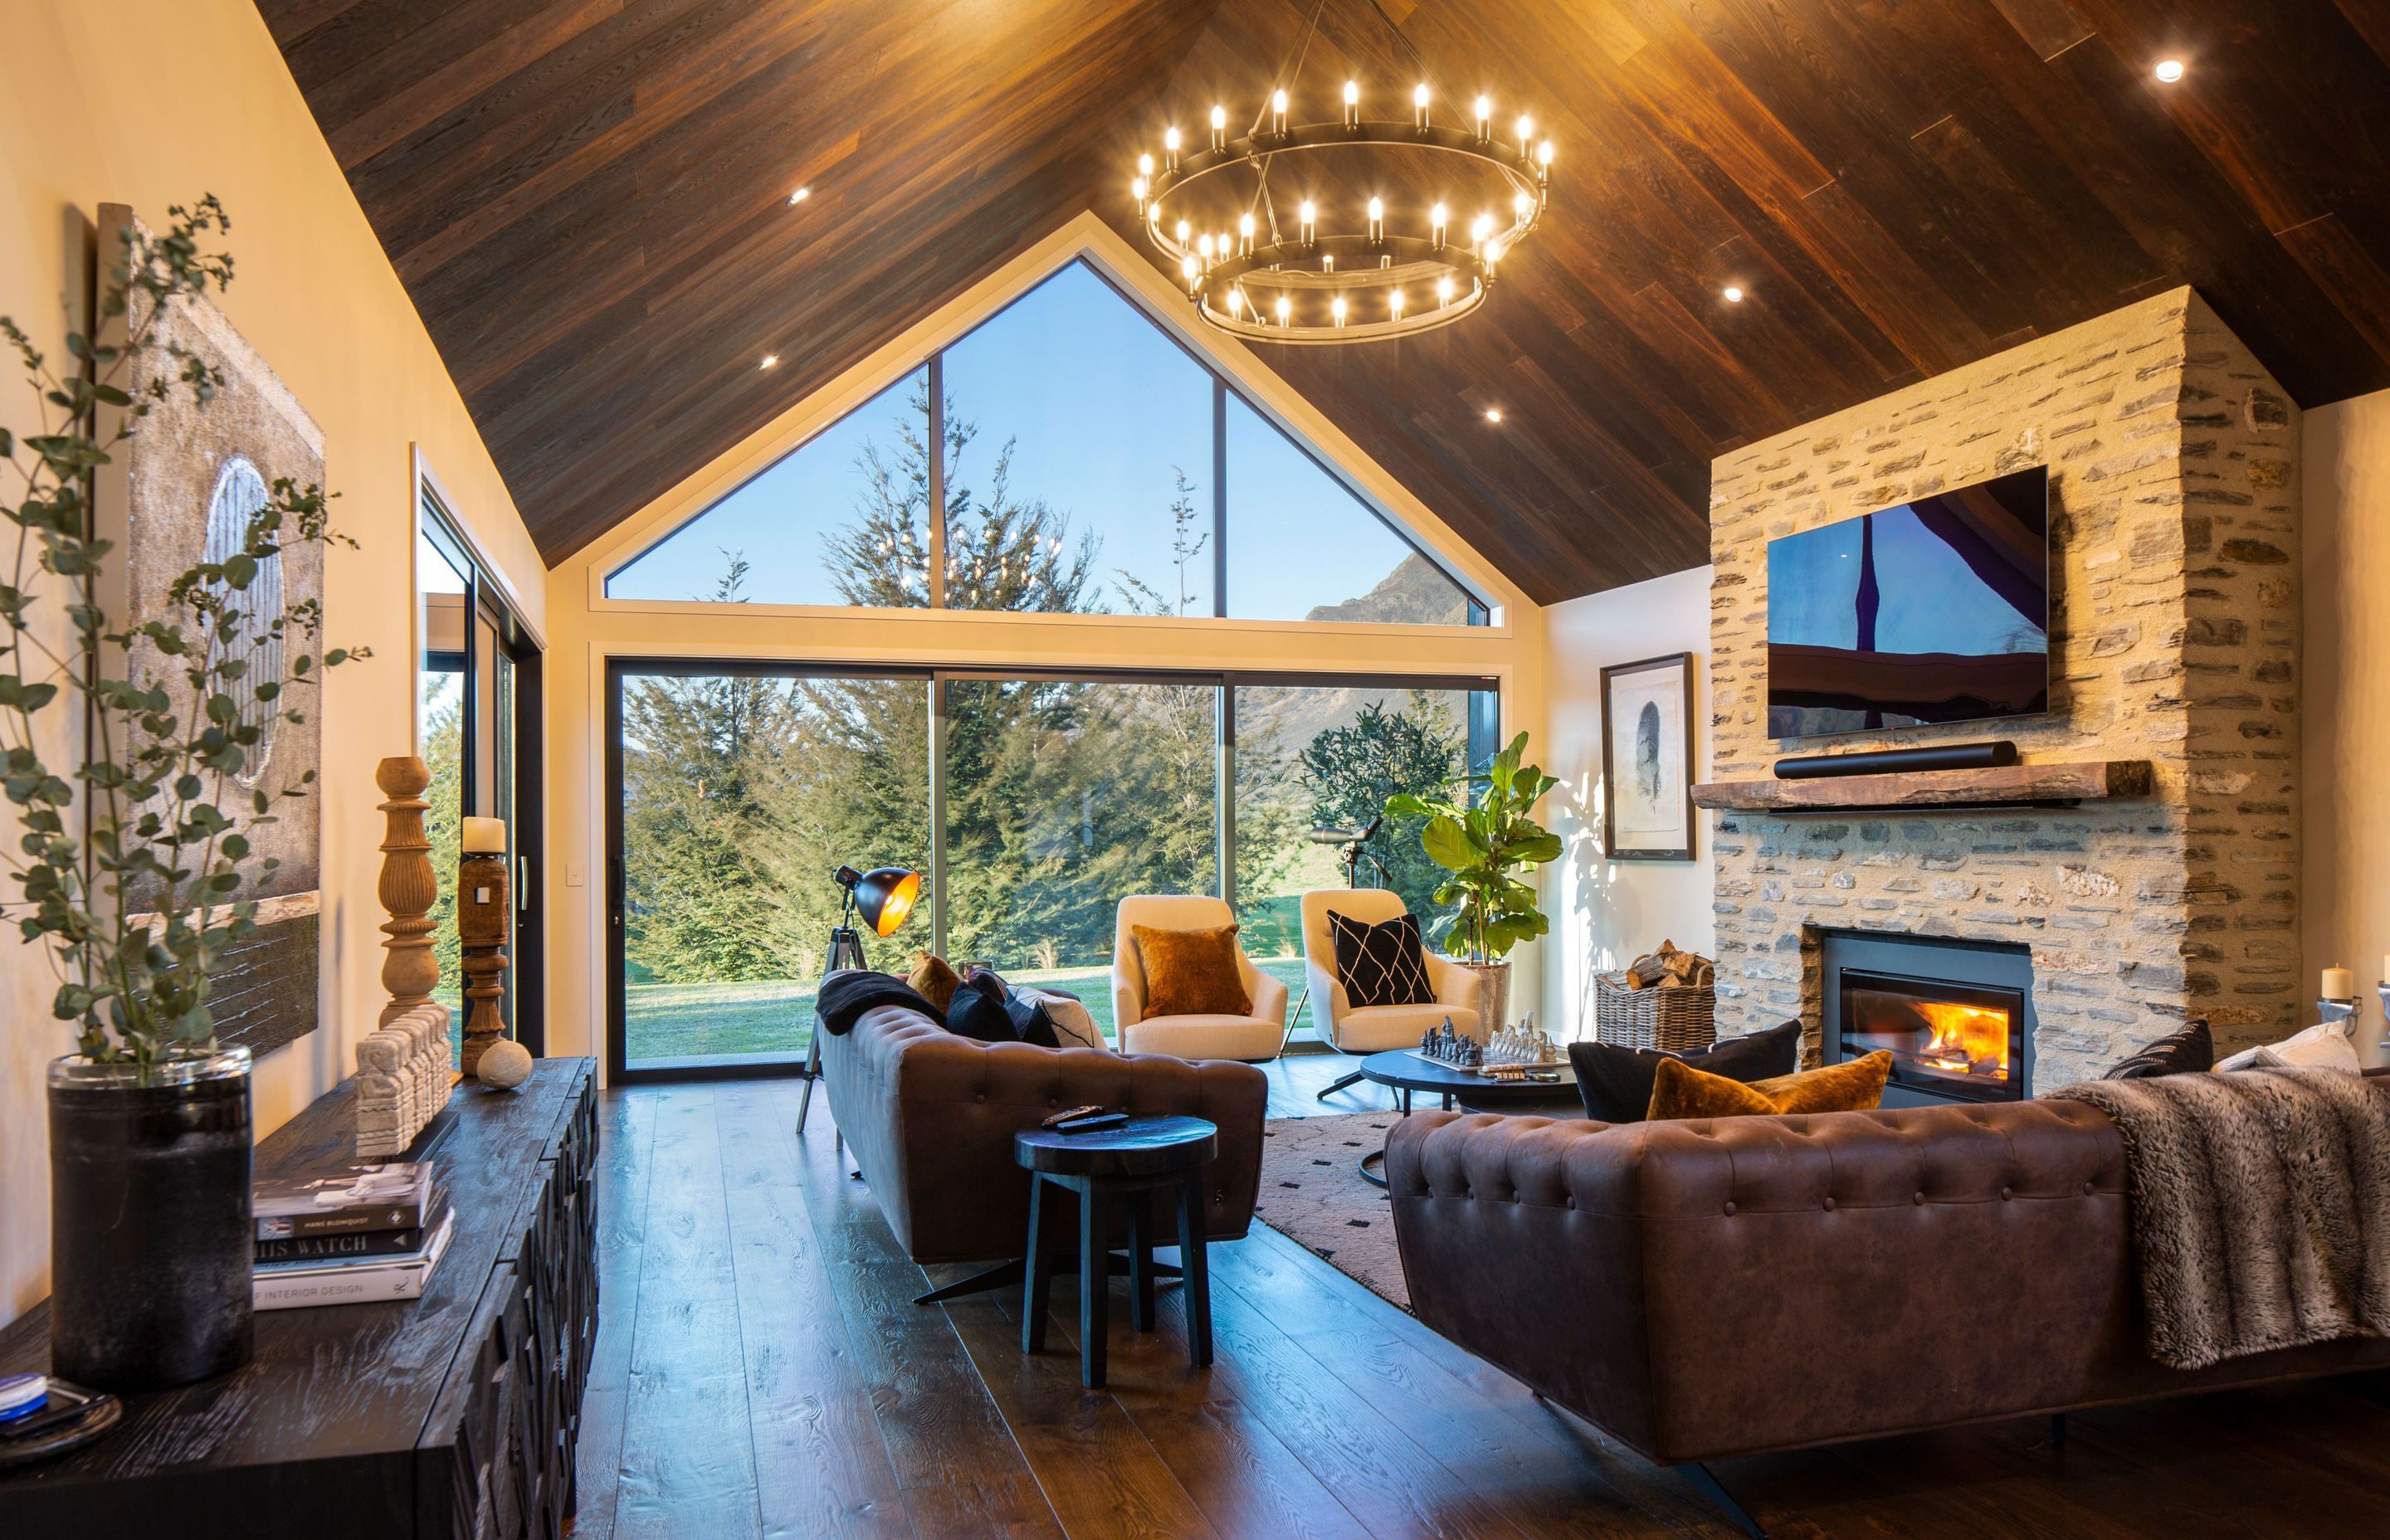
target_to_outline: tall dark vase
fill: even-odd
[[[71,1381],[110,1391],[162,1389],[211,1378],[245,1363],[252,1344],[251,1114],[249,1052],[237,1047],[142,1071],[134,1065],[92,1063],[75,1055],[52,1062],[48,1079],[53,1238],[52,1371]]]

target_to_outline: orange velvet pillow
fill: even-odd
[[[1746,1084],[1697,1070],[1677,1059],[1664,1059],[1659,1065],[1647,1118],[1651,1121],[1870,1110],[1878,1107],[1891,1070],[1891,1054],[1880,1050],[1857,1059]]]
[[[1214,930],[1181,930],[1155,929],[1131,924],[1132,938],[1146,977],[1146,995],[1141,1020],[1170,1016],[1210,1015],[1247,1016],[1253,1008],[1240,969],[1236,924]]]
[[[906,982],[918,993],[924,996],[942,1015],[949,1007],[961,981],[952,967],[942,957],[927,950],[915,953],[914,965]]]

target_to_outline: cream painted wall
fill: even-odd
[[[1707,675],[1711,568],[1703,567],[1555,605],[1545,610],[1548,646],[1545,769],[1561,781],[1551,794],[1549,826],[1563,836],[1565,853],[1547,873],[1543,891],[1553,930],[1542,947],[1542,993],[1554,1035],[1589,1035],[1593,1028],[1593,973],[1623,966],[1669,938],[1681,947],[1710,955],[1713,942],[1711,814],[1699,810],[1693,862],[1608,861],[1602,848],[1603,773],[1600,674],[1604,667],[1687,650],[1694,655],[1697,780],[1708,771]]]
[[[2324,966],[2353,967],[2366,999],[2365,1028],[2356,1038],[2368,1064],[2390,1062],[2382,1046],[2380,1007],[2372,993],[2390,948],[2390,602],[2384,602],[2384,575],[2390,572],[2390,390],[2309,410],[2304,416],[2303,618],[2305,626],[2302,751],[2304,775],[2302,989],[2312,991]]]
[[[605,661],[610,656],[667,656],[968,665],[1429,673],[1494,676],[1501,683],[1507,733],[1524,727],[1542,737],[1543,612],[1237,342],[1177,325],[1185,303],[1134,250],[1093,215],[1082,215],[907,332],[549,574],[549,825],[551,831],[548,1052],[603,1054],[605,1040],[603,746]],[[1077,255],[1085,255],[1297,435],[1308,440],[1423,544],[1437,551],[1497,609],[1497,624],[1481,628],[1331,625],[1134,617],[1026,617],[927,611],[873,611],[749,605],[730,614],[710,606],[608,601],[601,592],[606,573],[919,363],[931,352]],[[1533,1009],[1536,963],[1522,956],[1520,1003]]]
[[[325,692],[323,1027],[258,1064],[255,1099],[259,1132],[270,1131],[339,1079],[379,1007],[376,760],[412,750],[412,453],[418,444],[536,622],[545,604],[544,569],[449,376],[334,161],[256,9],[244,0],[0,0],[0,35],[8,38],[7,90],[0,95],[0,303],[54,353],[59,351],[101,201],[128,201],[154,226],[165,224],[168,206],[212,190],[230,211],[237,277],[222,305],[324,429],[337,521],[364,549],[331,554],[327,577],[328,634],[332,645],[369,645],[378,656],[330,674]],[[47,1291],[48,1220],[44,1065],[71,1046],[70,1033],[48,1018],[53,981],[44,958],[0,940],[0,1319],[18,1314]],[[11,384],[4,420],[22,424],[21,398]]]

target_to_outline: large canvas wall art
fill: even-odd
[[[115,543],[101,600],[128,630],[161,614],[168,584],[191,565],[237,553],[250,520],[279,477],[308,486],[325,481],[323,433],[281,380],[212,301],[180,299],[157,323],[156,345],[135,361],[132,391],[141,400],[153,379],[174,374],[192,357],[221,373],[222,383],[203,408],[186,389],[166,391],[98,482],[95,511],[102,535]],[[260,900],[258,934],[225,955],[212,981],[212,1003],[220,1042],[263,1053],[315,1031],[319,1016],[321,836],[318,786],[275,807],[276,820],[253,830],[252,844],[281,864],[242,896]],[[307,685],[288,692],[303,723],[279,721],[268,706],[252,707],[266,735],[224,798],[275,797],[321,769],[320,691]],[[250,597],[260,610],[323,598],[323,547],[307,543],[266,559]],[[135,676],[159,679],[181,709],[191,699],[178,670],[145,642],[125,661]],[[120,204],[101,206],[99,262],[119,262],[133,212]],[[279,677],[283,662],[270,644],[250,661],[252,677]],[[144,324],[146,299],[137,299],[127,327]]]
[[[1691,653],[1677,654],[1603,668],[1601,677],[1604,764],[1605,854],[1612,859],[1692,861],[1694,815],[1691,799],[1693,710]]]

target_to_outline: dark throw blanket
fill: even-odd
[[[883,1005],[901,1006],[916,1011],[940,1026],[944,1026],[943,1015],[927,998],[910,987],[904,979],[873,971],[843,969],[825,975],[818,990],[816,1009],[825,1029],[832,1035],[845,1035],[867,1010]]]
[[[2263,1070],[2223,1074],[2194,1072],[2075,1084],[2049,1093],[2049,1098],[2082,1101],[2107,1112],[2120,1126],[2127,1158],[2132,1228],[2151,1356],[2168,1367],[2192,1370],[2241,1356],[2345,1338],[2390,1336],[2390,1081],[2328,1071]]]

